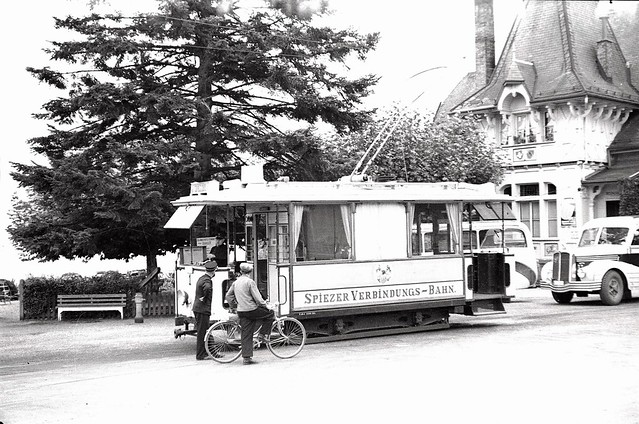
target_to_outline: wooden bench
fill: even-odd
[[[76,295],[58,295],[57,300],[58,320],[62,321],[62,313],[66,311],[119,311],[123,320],[123,312],[126,305],[126,294],[78,294]]]
[[[1,299],[3,303],[7,303],[11,304],[11,291],[9,286],[4,281],[0,281],[0,299]]]

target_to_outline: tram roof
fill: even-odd
[[[494,185],[489,183],[480,185],[454,182],[438,183],[374,182],[297,182],[281,181],[250,183],[244,183],[239,180],[231,180],[221,185],[216,181],[191,184],[191,193],[172,202],[175,206],[198,205],[231,205],[287,203],[291,202],[314,203],[380,202],[421,201],[448,202],[456,201],[475,202],[512,201],[512,197],[496,193]]]

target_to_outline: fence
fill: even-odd
[[[175,310],[174,292],[169,292],[147,293],[143,294],[144,301],[142,305],[142,312],[143,316],[175,316]],[[33,319],[38,320],[57,320],[57,298],[55,294],[40,299],[39,302],[42,302],[42,307],[37,309],[41,311],[36,314],[30,314],[26,312],[23,306],[24,295],[23,284],[19,284],[20,320],[27,320]],[[127,297],[127,305],[124,311],[124,318],[133,318],[136,314],[136,309],[134,293],[129,293]],[[84,313],[99,314],[104,312],[86,312]]]
[[[175,314],[175,301],[173,292],[161,292],[157,293],[149,293],[145,295],[142,310],[142,316],[171,316]]]

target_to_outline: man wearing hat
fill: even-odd
[[[241,333],[241,344],[243,360],[245,365],[253,364],[252,356],[253,354],[253,336],[256,326],[260,321],[262,324],[259,335],[262,340],[268,339],[270,332],[271,326],[274,320],[274,312],[268,308],[258,289],[254,280],[249,277],[253,270],[253,265],[248,263],[242,263],[240,266],[240,276],[231,286],[226,295],[226,300],[232,307],[237,306],[237,313],[240,319]]]
[[[215,235],[215,245],[211,249],[209,254],[211,255],[213,259],[217,262],[218,266],[226,267],[228,264],[228,247],[226,243],[225,238],[221,235]]]
[[[196,347],[196,360],[206,360],[208,356],[205,347],[204,338],[209,326],[211,312],[212,294],[212,278],[215,274],[217,267],[217,262],[210,260],[204,264],[205,270],[205,274],[200,277],[196,284],[195,295],[195,299],[193,303],[193,311],[195,316],[196,336],[197,340]]]

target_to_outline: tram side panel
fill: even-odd
[[[204,267],[196,265],[192,266],[186,265],[177,265],[175,273],[175,322],[176,328],[173,333],[176,337],[187,334],[195,334],[194,324],[195,320],[192,309],[195,296],[195,290],[197,281],[205,272]],[[224,297],[227,290],[230,285],[230,268],[218,268],[212,280],[212,307],[211,322],[227,319],[229,318],[228,306],[225,302]]]
[[[437,300],[458,300],[463,301],[465,297],[462,259],[458,256],[444,259],[412,261],[408,260],[323,264],[306,264],[293,267],[292,309],[296,312],[312,312],[331,309],[344,309],[360,307],[377,307],[382,309],[398,304],[420,303]]]
[[[456,256],[431,258],[415,260],[393,260],[341,263],[309,263],[283,267],[278,271],[284,284],[290,276],[290,286],[288,290],[278,289],[279,302],[284,305],[283,312],[294,315],[309,324],[311,333],[315,331],[327,335],[343,332],[353,332],[376,329],[430,325],[448,326],[449,313],[473,315],[504,312],[502,301],[506,294],[509,268],[507,255],[480,254],[473,260]],[[463,268],[466,264],[470,265],[468,271]]]

